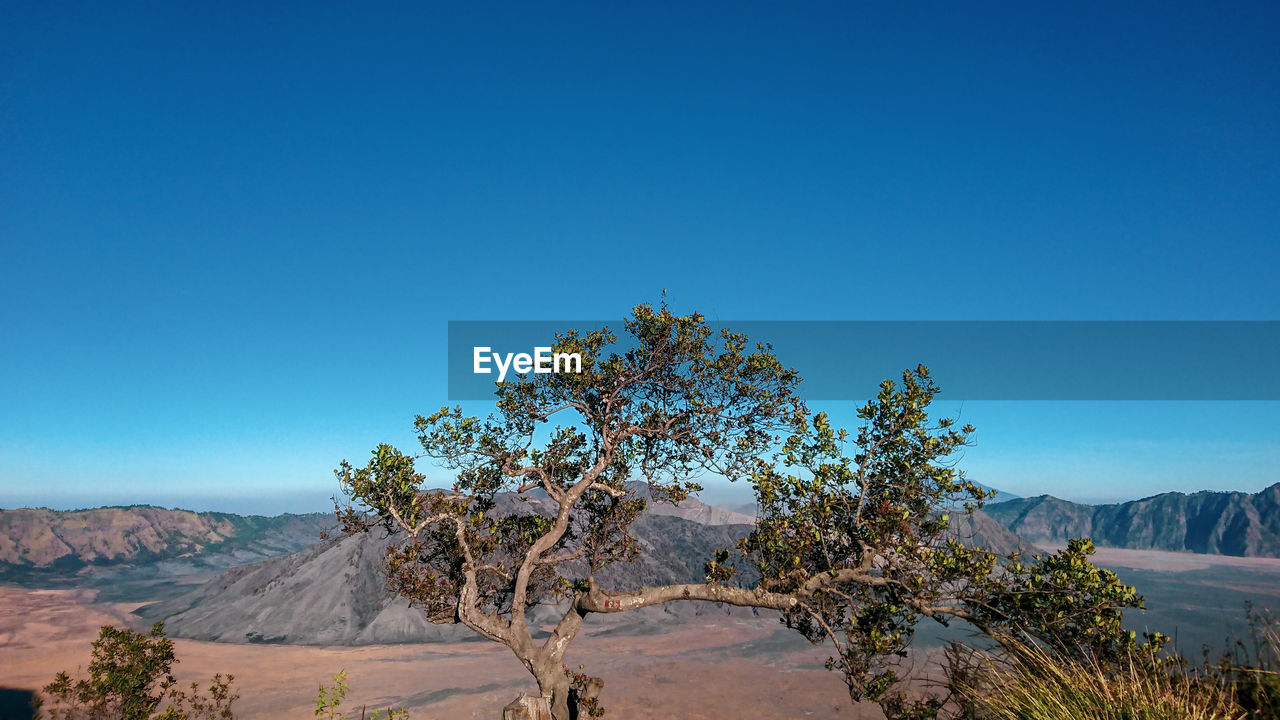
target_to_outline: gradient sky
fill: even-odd
[[[666,290],[674,308],[723,319],[1280,320],[1280,7],[1273,3],[921,4],[843,3],[795,8],[737,3],[416,6],[111,3],[4,3],[0,13],[0,505],[81,506],[136,502],[261,512],[324,509],[338,459],[361,460],[378,441],[410,445],[412,415],[444,405],[447,320],[617,317]],[[1101,501],[1204,488],[1255,490],[1280,480],[1280,406],[1276,403],[1019,403],[965,403],[979,438],[963,464],[975,479],[1015,492]]]

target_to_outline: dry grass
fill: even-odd
[[[1175,667],[1155,665],[1136,657],[1116,667],[1104,667],[1097,663],[1068,660],[1037,647],[1021,647],[999,660],[986,656],[978,657],[969,680],[960,684],[957,689],[974,716],[986,720],[1241,720],[1248,715],[1236,702],[1233,687],[1228,683],[1191,675]]]

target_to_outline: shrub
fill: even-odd
[[[1234,687],[1238,702],[1249,714],[1250,720],[1280,720],[1280,622],[1271,611],[1257,611],[1250,602],[1245,607],[1250,629],[1250,643],[1240,639],[1229,654],[1224,654],[1215,666],[1207,667],[1208,671],[1222,682]]]
[[[355,718],[354,710],[350,716],[340,708],[347,696],[349,687],[344,670],[332,676],[332,685],[319,685],[314,716],[323,720],[343,720],[348,717]],[[372,714],[368,714],[367,704],[359,710],[359,720],[409,720],[408,710],[388,707],[385,711],[375,709]]]
[[[172,665],[177,662],[172,641],[165,637],[163,623],[156,623],[147,634],[104,625],[92,645],[88,678],[73,680],[66,671],[58,673],[53,682],[43,688],[45,696],[37,700],[37,717],[52,720],[230,720],[234,718],[232,704],[239,697],[232,689],[233,675],[215,675],[205,694],[195,682],[186,691],[179,686],[171,672]]]

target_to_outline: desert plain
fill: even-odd
[[[853,706],[838,675],[825,671],[826,647],[812,646],[770,616],[731,615],[712,609],[695,617],[685,616],[668,626],[591,623],[570,651],[569,661],[606,681],[603,701],[612,717],[705,720],[749,717],[770,720],[801,718],[869,719],[883,717],[874,706]],[[313,717],[316,689],[335,673],[345,670],[351,688],[347,708],[403,706],[415,720],[501,717],[501,708],[519,693],[535,690],[532,681],[506,649],[483,640],[353,647],[215,643],[176,638],[177,676],[184,682],[208,680],[214,673],[234,673],[239,697],[236,716],[245,720],[300,720]],[[1181,651],[1195,658],[1203,647],[1217,652],[1247,631],[1242,604],[1248,601],[1261,609],[1280,609],[1280,560],[1102,548],[1095,557],[1098,564],[1112,568],[1146,596],[1148,611],[1129,615],[1134,629],[1157,629],[1175,636]],[[143,628],[147,624],[131,613],[144,603],[99,601],[99,589],[34,589],[0,585],[0,675],[3,679],[1,718],[22,716],[16,708],[60,670],[76,671],[88,663],[90,642],[104,623]],[[938,634],[923,624],[915,670],[927,675],[937,647]]]
[[[687,622],[658,635],[623,634],[605,629],[580,636],[569,658],[606,680],[604,703],[613,717],[678,718],[879,718],[873,708],[854,708],[839,677],[821,668],[826,655],[770,618],[739,618],[722,615]],[[247,720],[300,720],[313,717],[317,686],[344,669],[351,688],[349,706],[409,708],[413,719],[500,718],[501,708],[521,692],[535,691],[532,680],[507,649],[486,641],[346,647],[216,643],[175,638],[178,679],[203,681],[218,672],[234,674],[241,697],[236,703],[237,717]],[[102,624],[141,626],[131,614],[137,603],[93,603],[94,591],[0,589],[0,667],[8,695],[15,700],[48,682],[58,670],[74,671],[87,665],[89,645]]]

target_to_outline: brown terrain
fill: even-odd
[[[235,535],[235,525],[225,517],[148,507],[133,508],[103,508],[88,512],[59,512],[46,509],[7,509],[0,518],[0,561],[14,565],[49,566],[64,558],[73,558],[79,564],[161,552],[173,548],[177,538],[186,543],[186,549],[197,550],[203,546],[224,542]]]
[[[838,676],[823,669],[824,649],[813,647],[767,618],[740,618],[720,615],[687,622],[659,636],[617,636],[609,632],[589,632],[578,640],[570,658],[607,682],[603,701],[612,716],[623,718],[683,719],[740,718],[880,718],[875,707],[853,707]],[[300,720],[313,718],[316,688],[338,670],[347,670],[353,706],[394,704],[411,710],[413,719],[500,718],[501,708],[519,692],[534,691],[532,680],[505,648],[482,641],[349,647],[234,644],[175,639],[181,681],[204,680],[219,672],[232,672],[242,697],[235,706],[243,720]],[[102,624],[141,626],[131,612],[137,604],[92,604],[92,591],[23,589],[0,586],[0,674],[8,688],[35,689],[48,682],[58,670],[74,671],[87,663],[90,643]]]
[[[0,536],[10,537],[10,576],[0,578],[0,719],[61,671],[85,667],[97,629],[105,623],[143,629],[154,619],[168,620],[180,662],[176,669],[182,681],[206,680],[216,673],[234,673],[241,697],[236,706],[241,720],[312,718],[317,687],[342,669],[348,672],[351,708],[405,706],[415,718],[494,718],[517,693],[534,691],[532,680],[506,648],[423,622],[418,614],[385,594],[366,555],[377,558],[378,540],[367,538],[312,544],[324,516],[241,517],[161,511],[146,507],[38,515],[30,511],[2,511]],[[632,614],[593,617],[568,658],[607,682],[602,700],[614,718],[881,718],[878,708],[851,705],[840,677],[823,669],[827,648],[811,646],[772,617],[700,604],[677,603]],[[1127,614],[1129,627],[1171,633],[1182,653],[1198,658],[1202,646],[1218,651],[1247,634],[1244,605],[1280,610],[1280,559],[1099,547],[1094,562],[1114,570],[1147,598],[1147,611]],[[691,581],[712,548],[728,546],[748,528],[737,514],[692,502],[670,511],[648,513],[636,526],[651,561],[619,568],[614,582],[625,585]],[[954,530],[963,540],[1008,551],[1036,551],[988,516],[979,514]],[[916,639],[926,671],[942,640],[964,638],[924,622]],[[56,528],[56,538],[38,530],[43,522]],[[115,536],[117,545],[103,545],[105,536]]]
[[[1245,557],[1202,554],[1187,552],[1173,552],[1156,550],[1098,547],[1093,557],[1096,564],[1111,568],[1126,568],[1155,571],[1182,572],[1215,568],[1236,568],[1280,575],[1280,558],[1268,557]],[[1054,552],[1064,549],[1066,545],[1042,544],[1038,546],[1046,551]],[[1280,587],[1276,587],[1275,591],[1280,592]]]
[[[698,615],[685,612],[660,629],[651,620],[632,627],[596,625],[577,641],[569,659],[607,681],[603,700],[613,717],[625,718],[880,718],[875,707],[852,707],[839,677],[822,669],[826,648],[811,646],[769,617],[731,616],[714,610]],[[203,680],[220,671],[237,675],[239,718],[282,720],[312,718],[316,687],[338,671],[347,670],[354,706],[395,704],[412,710],[413,718],[495,718],[516,693],[534,690],[531,680],[505,648],[478,640],[353,646],[226,643],[176,639],[180,679]],[[1220,650],[1228,638],[1244,633],[1242,602],[1248,599],[1261,608],[1280,609],[1280,560],[1102,548],[1095,561],[1115,570],[1147,596],[1148,613],[1131,615],[1131,624],[1176,634],[1181,650],[1196,657],[1201,643]],[[94,602],[96,590],[37,590],[0,586],[0,674],[7,689],[34,690],[51,680],[56,671],[84,668],[97,627],[108,623],[143,628],[147,624],[132,613],[141,603]],[[925,623],[919,641],[931,646],[934,634]]]

